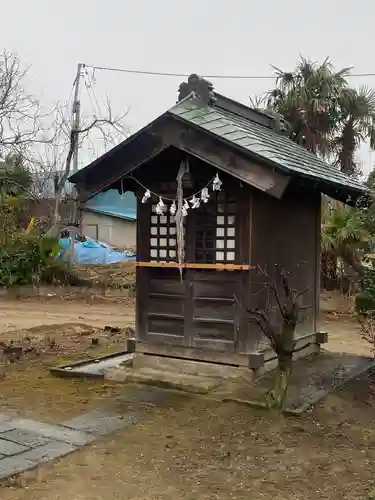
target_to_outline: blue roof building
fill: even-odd
[[[127,192],[121,196],[118,191],[113,189],[108,191],[99,193],[87,201],[83,210],[83,216],[81,220],[81,231],[86,236],[120,249],[135,249],[136,243],[136,196],[131,192]]]
[[[85,209],[104,215],[116,217],[132,221],[136,221],[136,196],[131,192],[127,192],[121,196],[117,190],[108,190],[108,191],[99,193],[95,196],[86,202]]]

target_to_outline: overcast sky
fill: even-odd
[[[43,102],[66,101],[70,94],[78,62],[102,66],[165,72],[198,73],[204,75],[272,75],[271,64],[285,70],[293,69],[300,55],[319,61],[330,55],[338,68],[354,65],[356,73],[375,73],[373,16],[375,9],[371,0],[327,0],[320,2],[303,2],[296,0],[188,0],[184,2],[177,0],[19,0],[12,2],[1,0],[3,19],[0,34],[0,47],[18,52],[23,63],[30,66],[30,85],[34,93],[42,96]],[[128,121],[133,132],[175,103],[181,77],[159,77],[96,71],[94,89],[99,102],[108,94],[116,112],[131,106]],[[248,104],[249,96],[267,91],[272,85],[272,80],[246,80],[212,79],[216,90]],[[375,86],[375,77],[352,78],[353,85]],[[368,171],[372,160],[367,147],[361,149],[361,159]],[[84,108],[89,110],[90,102],[83,87]]]

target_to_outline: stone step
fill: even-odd
[[[254,377],[253,371],[245,367],[230,366],[223,364],[169,357],[165,356],[159,356],[136,353],[133,359],[132,365],[134,369],[151,369],[164,372],[170,372],[191,375],[225,379],[239,379],[252,380]]]
[[[219,378],[214,378],[210,377],[186,374],[175,372],[158,370],[150,368],[131,369],[124,367],[114,367],[107,369],[104,373],[105,379],[121,382],[128,382],[132,383],[153,385],[173,389],[199,394],[206,394],[220,385],[221,381]]]

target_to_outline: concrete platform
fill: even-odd
[[[106,370],[104,375],[105,379],[120,382],[151,385],[162,387],[198,394],[206,394],[220,385],[222,379],[203,376],[186,374],[177,372],[156,370],[151,368],[143,368],[135,369],[124,367],[117,367]]]
[[[150,369],[165,372],[172,372],[177,374],[181,374],[198,376],[216,378],[227,380],[228,379],[238,379],[251,380],[255,377],[252,370],[244,367],[227,365],[228,364],[199,361],[162,356],[149,355],[140,353],[136,353],[132,361],[131,365],[135,370],[146,369]]]
[[[130,363],[128,359],[123,365],[112,367],[108,367],[104,372],[104,378],[110,380],[121,382],[126,382],[152,385],[170,388],[192,393],[202,394],[206,394],[219,386],[225,380],[239,380],[248,384],[254,377],[254,371],[248,368],[227,365],[222,363],[205,362],[164,356],[157,356],[140,353],[136,353]]]
[[[106,369],[116,367],[132,361],[134,353],[126,351],[119,352],[89,360],[84,360],[52,367],[50,371],[53,375],[65,378],[103,378]]]

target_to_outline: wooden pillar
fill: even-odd
[[[147,268],[137,267],[136,272],[136,341],[145,341],[147,336],[148,322],[147,312],[148,310],[148,302],[149,298],[148,294],[149,276],[149,269]],[[146,261],[150,260],[149,250],[150,230],[150,213],[151,207],[150,203],[142,204],[140,200],[141,193],[136,191],[137,199],[137,239],[136,252],[137,260]]]

